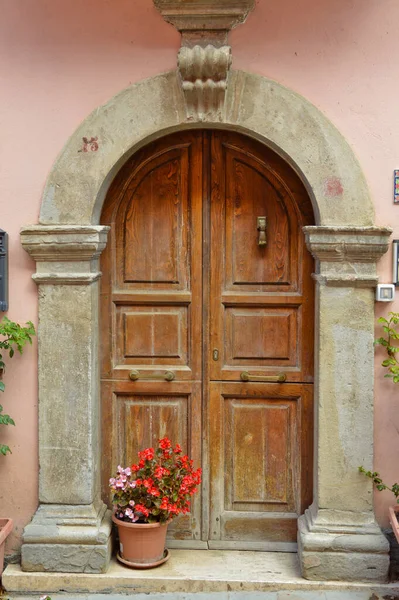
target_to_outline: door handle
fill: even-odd
[[[159,375],[149,374],[151,375],[146,375],[140,374],[139,370],[133,370],[129,373],[129,377],[131,381],[136,381],[140,379],[153,380],[157,380],[162,379],[168,381],[173,381],[175,378],[175,373],[171,371],[165,371],[163,374]]]
[[[252,381],[273,382],[277,382],[281,383],[286,381],[286,374],[284,373],[279,373],[278,375],[274,376],[259,376],[251,375],[248,371],[244,371],[240,373],[240,377],[242,381],[247,382]]]

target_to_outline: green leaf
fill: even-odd
[[[4,456],[8,453],[12,453],[10,449],[7,445],[4,445],[0,444],[0,454],[4,455]]]
[[[5,390],[5,386],[4,382],[0,381],[0,391],[4,391]]]
[[[15,423],[11,417],[9,415],[5,414],[0,414],[0,424],[5,425],[15,425]]]
[[[387,367],[393,364],[395,364],[395,362],[392,358],[388,358],[381,362],[382,366]]]

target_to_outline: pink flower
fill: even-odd
[[[129,505],[133,507],[135,504],[136,503],[132,500],[130,500],[129,503]]]
[[[128,508],[125,509],[125,516],[129,518],[132,522],[136,522],[139,518],[139,517],[135,515],[132,509],[128,507]]]
[[[125,470],[125,474],[128,476],[132,475],[131,474],[131,468],[129,467],[128,466]]]

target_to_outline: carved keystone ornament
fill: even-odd
[[[231,29],[245,21],[249,12],[254,8],[255,0],[154,0],[154,4],[167,22],[172,24],[182,35],[181,46],[178,56],[178,66],[185,98],[188,119],[193,120],[208,121],[222,120],[230,66],[232,61],[231,48],[227,43],[228,34]]]

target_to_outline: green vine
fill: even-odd
[[[0,335],[2,339],[0,339],[0,371],[3,375],[5,371],[5,363],[3,359],[3,352],[8,353],[9,358],[13,357],[17,350],[21,355],[24,347],[27,343],[32,344],[32,338],[35,334],[35,329],[33,323],[29,321],[23,326],[11,321],[5,316],[0,323]],[[3,413],[3,406],[0,404],[0,425],[16,425],[11,416]],[[5,455],[12,452],[8,446],[0,443],[0,454]],[[0,391],[5,392],[5,385],[3,381],[0,381]]]
[[[396,354],[399,353],[399,347],[398,343],[399,337],[399,332],[396,327],[399,323],[399,313],[391,312],[389,314],[389,320],[382,317],[378,319],[378,322],[383,324],[383,330],[386,335],[375,340],[375,345],[382,345],[386,350],[388,357],[382,362],[382,366],[388,369],[388,373],[385,374],[385,377],[392,378],[394,383],[399,383],[399,361]]]
[[[382,491],[386,490],[391,491],[394,495],[399,505],[399,483],[394,483],[391,487],[385,484],[382,480],[378,472],[366,471],[363,466],[359,467],[359,472],[363,474],[372,480],[378,491]]]

